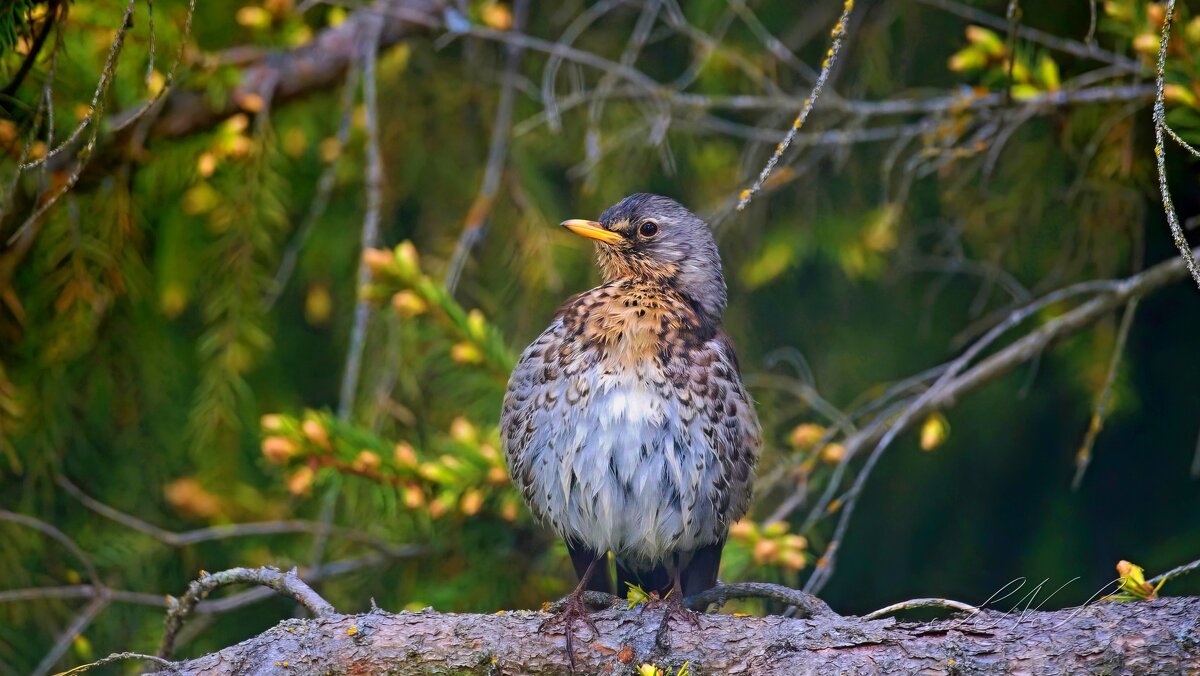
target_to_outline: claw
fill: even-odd
[[[686,621],[694,628],[699,629],[701,624],[699,618],[700,614],[686,608],[683,604],[682,594],[673,592],[660,602],[666,608],[655,637],[655,644],[663,650],[670,650],[670,644],[667,637],[670,621],[675,618]]]
[[[591,632],[593,640],[599,636],[599,631],[589,614],[582,598],[582,593],[578,590],[566,598],[563,609],[546,620],[539,627],[538,632],[545,632],[561,625],[566,639],[566,646],[568,654],[570,673],[575,673],[575,660],[573,644],[575,632],[573,626],[576,620],[582,620]]]

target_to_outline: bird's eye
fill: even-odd
[[[640,235],[645,238],[650,238],[657,234],[659,229],[657,223],[652,220],[646,220],[641,223],[639,230]]]

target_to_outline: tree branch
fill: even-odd
[[[1200,625],[1200,598],[1169,598],[1146,602],[1108,603],[1057,611],[1008,614],[987,610],[972,615],[917,624],[834,616],[805,619],[703,615],[696,626],[674,621],[669,628],[670,652],[655,647],[655,633],[664,613],[660,610],[611,608],[592,614],[600,633],[575,639],[576,662],[588,672],[625,673],[640,664],[653,663],[672,673],[687,661],[693,673],[972,673],[1187,673],[1200,667],[1200,645],[1194,638]],[[198,674],[351,673],[423,674],[428,673],[561,674],[569,667],[562,634],[538,631],[546,613],[519,611],[486,615],[442,614],[428,609],[418,612],[331,615],[311,620],[287,620],[258,636],[213,654],[178,663],[163,673]]]

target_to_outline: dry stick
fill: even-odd
[[[1200,558],[1187,564],[1182,565],[1148,580],[1148,584],[1156,585],[1160,582],[1164,582],[1200,569]]]
[[[48,673],[70,647],[77,636],[84,632],[101,612],[108,606],[109,600],[103,597],[94,599],[77,614],[71,623],[58,638],[52,647],[30,674],[34,676],[43,676]]]
[[[363,95],[367,138],[366,147],[366,173],[367,205],[360,237],[360,253],[378,244],[380,215],[384,177],[380,147],[376,64],[384,17],[380,14],[371,14],[366,39],[362,47]],[[355,305],[354,320],[339,394],[338,417],[347,421],[352,415],[357,392],[366,340],[366,332],[372,309],[365,298],[359,297]],[[336,480],[326,491],[322,501],[320,521],[326,530],[315,537],[312,549],[311,564],[314,569],[320,565],[328,539],[328,531],[334,519],[340,484]],[[370,271],[360,257],[356,279],[356,292],[369,282]]]
[[[541,86],[541,98],[547,123],[552,131],[557,132],[561,130],[561,125],[555,86],[558,70],[563,60],[567,58],[564,54],[556,52],[548,52],[550,56],[543,71]],[[623,0],[605,0],[585,9],[565,28],[557,43],[547,43],[560,45],[566,49],[574,51],[570,46],[592,23],[622,3]]]
[[[1095,442],[1102,428],[1126,342],[1132,326],[1133,320],[1140,298],[1134,298],[1127,305],[1123,314],[1104,383],[1095,405],[1083,443],[1076,456],[1076,471],[1071,484],[1072,490],[1078,490],[1084,475],[1092,459],[1092,453]]]
[[[493,207],[508,156],[508,145],[511,134],[513,110],[515,99],[515,84],[523,50],[519,45],[508,45],[503,79],[492,128],[490,143],[483,179],[478,195],[469,209],[449,265],[444,284],[449,295],[453,297],[467,259],[484,236],[486,222]],[[514,30],[522,31],[528,12],[529,0],[517,0],[514,5]]]
[[[1159,185],[1163,206],[1173,239],[1187,265],[1188,270],[1196,283],[1200,286],[1200,270],[1187,242],[1174,207],[1168,185],[1165,159],[1164,132],[1167,128],[1164,95],[1166,59],[1171,29],[1175,11],[1175,0],[1168,0],[1160,40],[1159,51],[1156,68],[1156,84],[1153,117],[1155,137],[1154,151],[1156,158]]]
[[[831,44],[819,75],[810,95],[805,101],[793,124],[775,150],[753,184],[741,192],[736,209],[743,211],[755,194],[759,192],[777,163],[807,119],[829,76],[840,52],[848,23],[855,0],[845,0],[843,11],[831,32]]]
[[[121,652],[112,654],[94,662],[76,667],[57,675],[58,676],[71,676],[89,671],[95,667],[101,666],[120,661],[129,660],[144,660],[153,662],[163,667],[169,671],[174,671],[174,665],[169,661],[153,655],[130,652]]]
[[[172,656],[175,639],[184,622],[204,597],[222,586],[246,583],[264,586],[298,601],[317,617],[333,614],[336,609],[308,586],[298,575],[295,568],[285,573],[269,567],[255,569],[235,568],[212,574],[202,572],[201,577],[190,583],[187,592],[179,599],[168,598],[168,610],[162,643],[158,652],[159,657],[167,659]]]
[[[731,599],[758,598],[777,601],[788,604],[801,611],[801,617],[809,618],[818,617],[834,617],[838,615],[823,600],[803,591],[772,583],[745,582],[730,584],[720,584],[713,588],[688,597],[684,602],[686,606],[695,610],[702,610],[714,603],[718,609]]]
[[[978,613],[981,609],[972,605],[957,601],[938,598],[919,598],[893,604],[866,614],[860,618],[865,621],[874,620],[905,610],[923,608],[943,608],[962,611],[972,614]]]
[[[863,467],[851,489],[845,494],[839,520],[833,538],[804,590],[818,593],[833,571],[836,550],[845,532],[864,483],[879,456],[895,436],[904,430],[914,419],[950,405],[963,395],[1004,374],[1041,353],[1052,343],[1083,328],[1136,297],[1140,297],[1187,276],[1184,261],[1173,259],[1158,264],[1142,273],[1118,281],[1082,283],[1053,293],[1034,304],[1017,311],[953,362],[947,374],[966,357],[972,357],[1002,331],[1036,311],[1031,309],[1081,293],[1101,289],[1107,290],[1065,314],[1054,319],[983,360],[965,373],[947,378],[945,374],[925,393],[908,405],[895,424],[883,419],[846,441],[847,453],[840,468],[863,446],[878,436],[884,427],[888,429]],[[830,490],[812,513],[817,514],[827,512]],[[831,484],[836,490],[836,482],[831,478]]]

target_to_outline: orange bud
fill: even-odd
[[[375,453],[368,450],[361,450],[351,465],[355,471],[364,472],[373,472],[379,469],[381,462],[381,458]]]
[[[284,416],[277,414],[266,414],[261,417],[260,421],[260,425],[263,430],[269,432],[278,432],[282,430],[284,425]]]
[[[262,452],[269,462],[276,464],[282,464],[288,461],[292,457],[298,454],[299,450],[295,443],[289,438],[277,436],[272,436],[264,439],[262,443]]]
[[[416,467],[418,463],[418,459],[415,451],[411,445],[403,441],[396,444],[394,451],[394,459],[397,464],[409,468]]]
[[[478,513],[482,507],[484,500],[483,494],[477,490],[469,490],[464,495],[461,501],[460,506],[462,513],[468,516],[472,516]]]
[[[494,466],[488,469],[487,479],[490,484],[499,486],[508,483],[509,478],[507,473],[502,467]]]
[[[834,465],[838,464],[846,457],[846,449],[841,443],[833,443],[825,446],[821,449],[820,456],[821,460],[827,464]]]
[[[824,437],[826,430],[823,426],[811,423],[805,423],[796,426],[792,431],[790,435],[789,440],[792,446],[798,449],[806,449],[811,447],[817,443]]]
[[[779,545],[775,540],[763,539],[757,542],[753,549],[753,557],[755,562],[761,564],[773,561],[779,552]]]
[[[394,258],[389,250],[383,249],[366,248],[362,253],[362,260],[370,272],[372,278],[379,278],[385,275],[391,268],[394,262]]]
[[[315,473],[313,469],[307,466],[302,466],[293,473],[287,480],[287,487],[289,492],[296,496],[309,495],[315,478]]]
[[[331,443],[326,430],[317,420],[309,419],[302,424],[302,430],[307,439],[313,443],[327,450],[332,450]]]

